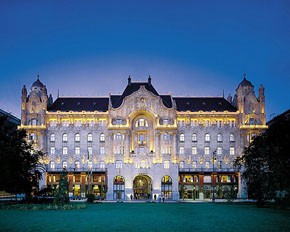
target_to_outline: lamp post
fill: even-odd
[[[215,192],[214,177],[214,167],[215,169],[214,165],[216,158],[216,149],[212,154],[212,168],[213,166],[212,175],[212,201],[214,204],[215,200]]]

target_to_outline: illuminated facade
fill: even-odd
[[[222,97],[175,97],[171,95],[159,95],[153,86],[149,77],[147,82],[132,82],[130,77],[122,95],[110,95],[106,97],[59,97],[53,102],[52,97],[47,95],[46,86],[41,83],[39,79],[33,83],[29,95],[24,85],[22,92],[22,99],[21,128],[27,129],[30,141],[39,149],[45,152],[46,156],[43,162],[46,168],[40,188],[57,186],[60,174],[64,167],[68,174],[70,195],[79,195],[83,196],[87,193],[93,193],[108,200],[153,199],[160,197],[173,200],[186,199],[211,199],[213,190],[216,198],[224,198],[231,194],[238,197],[246,197],[246,190],[238,172],[233,166],[234,157],[241,155],[242,148],[247,145],[253,136],[266,128],[265,119],[265,102],[263,85],[259,89],[259,97],[255,96],[253,85],[245,77],[236,90],[234,98],[230,96],[226,99]]]

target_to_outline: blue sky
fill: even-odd
[[[153,84],[159,93],[171,93],[175,96],[221,96],[224,90],[225,96],[235,93],[235,89],[242,80],[244,71],[247,73],[247,78],[255,85],[256,93],[260,84],[264,84],[266,97],[266,111],[268,120],[272,114],[278,114],[290,108],[290,42],[290,2],[286,0],[196,1],[192,0],[136,1],[95,1],[91,0],[81,1],[61,0],[39,1],[35,0],[15,1],[1,0],[0,5],[0,108],[20,117],[20,99],[21,89],[24,84],[29,88],[38,75],[55,99],[59,89],[60,95],[71,96],[106,96],[110,93],[118,93],[124,90],[129,74],[133,80],[145,81],[151,75]]]

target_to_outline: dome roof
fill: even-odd
[[[45,86],[43,84],[39,79],[38,77],[37,79],[32,85],[32,89],[34,87],[38,87],[42,88]]]
[[[246,74],[244,74],[244,77],[242,81],[239,85],[240,86],[252,86],[253,87],[252,83],[248,80],[246,78]]]

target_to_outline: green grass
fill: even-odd
[[[71,231],[136,231],[140,232],[145,231],[226,231],[234,232],[239,231],[248,231],[253,232],[264,231],[290,231],[290,211],[266,208],[257,208],[253,205],[223,204],[209,204],[211,203],[195,204],[149,204],[142,203],[136,204],[132,203],[128,204],[124,203],[115,204],[113,203],[103,204],[88,205],[86,209],[62,211],[56,210],[0,210],[0,231]]]

